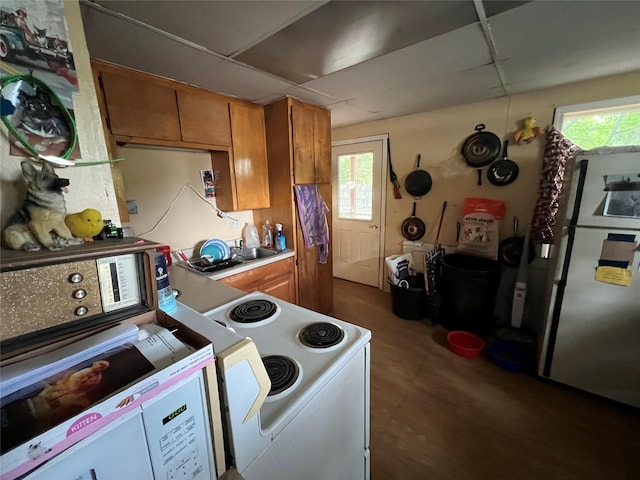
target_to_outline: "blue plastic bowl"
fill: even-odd
[[[487,353],[495,364],[504,369],[513,372],[519,372],[524,370],[528,365],[531,359],[531,356],[529,352],[516,344],[504,342],[496,341],[490,344],[487,348]]]

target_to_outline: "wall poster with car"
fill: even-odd
[[[0,4],[0,79],[2,86],[2,106],[1,113],[3,121],[17,142],[11,142],[11,155],[24,156],[25,147],[30,154],[54,155],[79,159],[79,150],[77,146],[73,116],[73,94],[78,92],[77,76],[69,39],[62,0],[3,0]]]

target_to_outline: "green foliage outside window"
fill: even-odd
[[[582,149],[586,150],[606,146],[612,147],[621,146],[640,145],[640,111],[595,114],[565,115],[562,128],[562,134]]]

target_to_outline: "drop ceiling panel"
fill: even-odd
[[[331,113],[331,123],[333,128],[356,123],[362,123],[382,118],[381,114],[376,114],[342,103],[329,106]]]
[[[445,1],[409,2],[329,2],[298,21],[290,25],[237,57],[241,61],[297,83],[302,83],[334,72],[472,23],[478,20],[473,4],[470,0],[460,1]]]
[[[338,103],[339,99],[325,95],[310,89],[299,86],[292,86],[279,95],[275,95],[271,94],[260,98],[256,100],[256,103],[266,104],[285,96],[290,96],[305,102],[322,106],[327,106]]]
[[[180,1],[136,0],[96,0],[98,4],[207,48],[212,51],[228,56],[245,49],[325,3],[321,1],[198,1],[184,0]]]
[[[107,61],[131,68],[184,82],[195,67],[199,69],[222,62],[214,56],[176,42],[131,23],[97,11],[91,8],[82,6],[83,21],[85,25],[89,24],[92,28],[86,28],[85,33],[87,44],[91,57]]]
[[[494,66],[489,65],[458,73],[428,82],[411,85],[347,101],[348,105],[373,112],[384,112],[387,116],[402,115],[422,111],[426,111],[499,97],[504,95],[497,72]]]
[[[254,69],[224,60],[218,63],[211,63],[202,67],[194,74],[187,77],[188,82],[216,92],[253,101],[270,94],[280,97],[291,85],[290,83]]]
[[[532,2],[519,9],[509,11],[490,20],[491,29],[495,41],[497,53],[505,75],[509,92],[517,92],[635,70],[640,69],[640,1],[626,2],[581,2],[579,9],[574,2]]]
[[[320,91],[326,94],[344,99],[349,99],[413,83],[427,81],[491,63],[492,59],[480,26],[476,23],[385,55],[319,79],[305,83],[304,86]]]

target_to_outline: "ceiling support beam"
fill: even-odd
[[[498,58],[498,56],[495,44],[483,4],[483,0],[473,0],[473,3],[476,10],[483,33],[486,42],[502,87],[506,95],[510,95],[509,94],[503,70]]]

